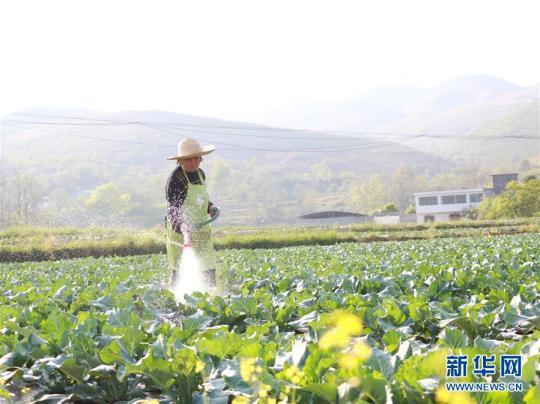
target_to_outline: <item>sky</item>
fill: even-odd
[[[540,82],[540,54],[538,50],[540,2],[487,0],[417,1],[319,1],[315,0],[229,1],[104,1],[8,0],[0,3],[0,41],[2,56],[0,67],[0,116],[31,107],[85,108],[112,112],[138,109],[162,110],[229,119],[247,120],[264,112],[317,101],[350,98],[373,87],[401,83],[426,87],[464,74],[485,74],[497,76],[522,86],[530,86]]]

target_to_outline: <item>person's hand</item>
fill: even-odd
[[[184,240],[184,245],[190,245],[191,243],[191,228],[188,224],[184,223],[181,226],[181,232],[183,236]]]
[[[174,232],[178,233],[182,233],[182,223],[172,223],[171,225],[174,231]]]

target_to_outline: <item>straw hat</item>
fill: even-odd
[[[191,138],[187,138],[178,143],[178,155],[167,158],[167,160],[178,160],[190,158],[197,157],[208,154],[215,150],[215,147],[211,145],[201,146],[196,140]]]

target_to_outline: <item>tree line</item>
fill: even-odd
[[[392,209],[405,213],[414,213],[414,192],[451,189],[482,188],[490,185],[491,171],[464,167],[444,172],[420,172],[409,165],[403,165],[392,171],[376,173],[334,170],[330,162],[324,160],[293,172],[276,167],[260,166],[253,160],[233,164],[230,160],[215,158],[205,166],[211,200],[222,207],[221,225],[241,225],[286,223],[298,216],[324,210],[343,210],[366,214]],[[74,226],[148,227],[163,223],[166,206],[164,188],[168,173],[129,171],[120,174],[81,165],[69,171],[43,175],[16,170],[4,178],[3,191],[0,200],[0,223],[3,228],[18,225]],[[530,177],[528,181],[510,184],[506,192],[498,197],[484,199],[477,212],[471,212],[470,216],[491,219],[533,216],[540,211],[540,187],[537,179]],[[538,168],[521,164],[528,170],[519,174],[522,179]]]

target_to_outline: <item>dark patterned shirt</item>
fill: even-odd
[[[186,171],[187,178],[180,165],[178,165],[169,176],[165,189],[168,206],[166,214],[166,221],[167,218],[176,232],[181,232],[181,226],[183,222],[183,205],[187,195],[188,183],[197,184],[201,184],[199,176],[197,172],[190,173]],[[203,181],[206,179],[205,174],[202,169],[198,169]],[[209,202],[209,212],[213,203]]]

